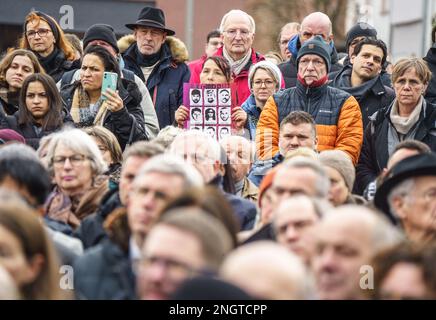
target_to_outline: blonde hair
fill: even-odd
[[[402,76],[411,68],[415,69],[416,74],[419,78],[425,85],[429,83],[431,78],[432,74],[430,70],[425,61],[421,58],[403,58],[398,61],[393,67],[392,76],[392,83],[395,83],[398,79],[398,78]]]

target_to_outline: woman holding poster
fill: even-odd
[[[223,57],[219,56],[211,56],[206,59],[203,65],[202,70],[200,74],[200,84],[227,84],[232,82],[231,73],[230,67],[228,63]],[[185,121],[189,119],[189,111],[187,107],[182,104],[177,110],[175,114],[175,118],[177,123],[180,128],[183,128]],[[193,97],[190,99],[193,100]],[[191,91],[194,92],[194,90]]]

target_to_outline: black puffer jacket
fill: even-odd
[[[356,179],[354,191],[359,194],[363,194],[363,192],[370,182],[374,181],[381,172],[386,167],[389,158],[388,145],[388,132],[390,125],[393,129],[390,119],[390,114],[394,101],[390,106],[382,109],[373,115],[369,124],[365,130],[364,135],[364,139],[359,161],[356,168]],[[432,151],[436,151],[436,106],[427,102],[424,99],[422,110],[417,123],[413,128],[417,128],[414,139],[422,142],[428,145]]]
[[[146,140],[147,138],[144,127],[144,118],[143,111],[140,105],[141,99],[142,98],[137,85],[133,82],[126,79],[122,79],[122,83],[123,85],[118,88],[120,96],[124,103],[124,108],[115,112],[107,111],[102,125],[112,132],[117,138],[123,150],[124,150],[127,143],[132,143],[141,140]],[[71,84],[68,84],[61,88],[61,96],[69,112],[71,109],[74,93],[80,82],[78,81]]]
[[[187,60],[187,55],[179,40],[173,37],[168,37],[161,50],[161,57],[158,65],[154,68],[147,81],[146,85],[149,91],[153,101],[158,119],[160,129],[173,124],[175,119],[175,112],[179,106],[183,103],[183,84],[189,82],[190,74],[189,67],[183,62]],[[137,51],[135,42],[127,49],[123,56],[125,64],[125,68],[132,71],[144,81],[144,76],[140,66],[137,64]]]

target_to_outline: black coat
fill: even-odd
[[[120,97],[123,101],[125,107],[120,110],[115,112],[108,111],[105,116],[103,123],[103,126],[112,132],[116,137],[121,146],[122,150],[124,150],[127,143],[132,143],[141,140],[146,140],[147,138],[144,127],[145,125],[143,111],[140,104],[142,98],[137,85],[133,82],[126,79],[121,79],[123,85],[118,87]],[[80,83],[78,81],[72,84],[68,84],[61,88],[61,96],[69,112],[71,109],[72,103],[75,90]],[[128,139],[132,137],[130,141]]]
[[[189,82],[190,76],[190,72],[189,67],[172,53],[170,46],[175,46],[172,41],[168,41],[162,45],[160,62],[153,70],[148,79],[146,85],[149,91],[153,101],[158,119],[160,129],[173,124],[175,120],[175,112],[179,106],[183,104],[183,84]],[[140,78],[144,81],[144,76],[140,67],[137,63],[137,58],[136,41],[127,49],[123,56],[125,64],[125,68],[131,70]]]
[[[377,76],[377,79],[369,85],[365,86],[365,84],[360,86],[359,95],[354,94],[353,88],[349,85],[344,87],[344,83],[349,83],[349,78],[351,77],[352,65],[347,65],[338,72],[333,74],[329,74],[329,77],[333,76],[329,85],[336,88],[341,89],[349,93],[355,97],[359,104],[362,113],[363,129],[368,125],[370,116],[379,110],[390,105],[395,98],[395,93],[393,89],[383,84],[382,75]]]
[[[0,113],[0,128],[6,129],[11,129],[15,131],[24,137],[26,141],[26,144],[30,146],[36,150],[39,146],[40,139],[43,137],[61,129],[64,126],[60,126],[51,130],[43,130],[38,133],[32,123],[18,124],[18,111],[14,115],[2,117]],[[74,124],[67,110],[64,110],[62,114],[63,118],[63,125],[74,126]]]
[[[13,115],[17,110],[18,112],[18,106],[7,102],[0,97],[0,116],[5,115]]]
[[[251,201],[247,200],[235,195],[224,191],[222,187],[223,180],[222,176],[219,175],[209,182],[210,185],[218,188],[224,195],[231,206],[235,215],[239,222],[240,226],[240,231],[251,230],[254,226],[255,219],[257,214],[257,209],[255,205]]]
[[[432,76],[428,87],[426,92],[425,97],[428,102],[436,104],[436,45],[433,45],[429,50],[424,58],[426,62],[432,73]]]
[[[98,244],[103,240],[107,238],[107,234],[103,227],[103,224],[107,216],[116,209],[122,206],[119,196],[118,190],[111,190],[105,195],[97,212],[88,216],[82,220],[80,225],[78,229],[74,232],[74,236],[81,240],[85,249],[89,248]]]
[[[109,239],[105,239],[102,243],[86,251],[84,255],[75,260],[74,267],[74,286],[76,297],[80,299],[113,300],[131,300],[136,298],[135,279],[128,253],[123,251],[120,247]]]
[[[388,107],[382,109],[372,116],[369,124],[366,128],[364,134],[364,139],[359,160],[356,169],[355,193],[362,194],[368,184],[376,179],[377,177],[386,166],[390,155],[388,153],[388,129],[391,124],[390,119],[390,113],[393,103]],[[424,100],[422,109],[417,125],[417,130],[414,139],[422,142],[428,145],[432,151],[436,151],[436,106],[432,104],[428,103]]]

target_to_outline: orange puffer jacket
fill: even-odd
[[[279,125],[284,118],[292,111],[305,111],[311,114],[315,121],[318,140],[318,151],[334,149],[338,149],[347,153],[355,165],[358,160],[363,140],[363,133],[362,116],[359,105],[354,97],[342,90],[330,87],[326,84],[316,88],[308,88],[298,81],[296,87],[287,89],[277,93],[270,97],[264,107],[257,126],[256,139],[257,154],[259,158],[263,160],[271,158],[279,151],[278,143],[279,141]]]

